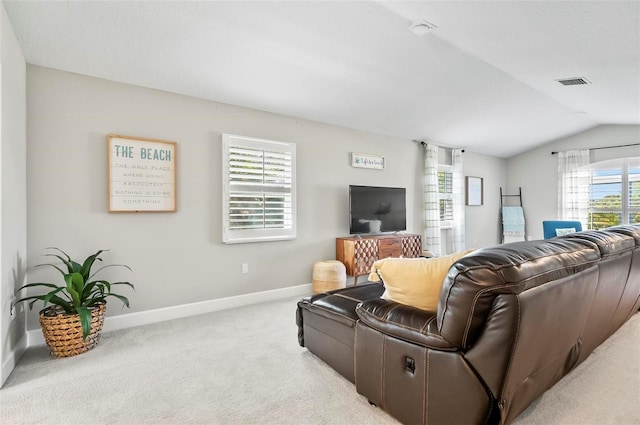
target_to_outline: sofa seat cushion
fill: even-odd
[[[355,382],[354,369],[354,351],[355,327],[358,317],[355,311],[356,307],[360,302],[370,299],[379,299],[385,287],[377,283],[371,283],[353,287],[349,287],[307,297],[299,302],[296,317],[298,328],[298,342],[326,363],[351,382]]]
[[[365,300],[380,298],[385,288],[379,283],[371,283],[352,287],[344,288],[303,298],[298,304],[296,319],[298,327],[298,341],[301,346],[305,346],[305,328],[312,328],[316,331],[334,338],[347,345],[352,347],[355,323],[358,319],[356,312],[356,305]]]
[[[382,298],[424,310],[435,312],[437,308],[443,281],[451,265],[456,261],[474,250],[468,250],[443,257],[426,259],[427,258],[388,258],[377,261],[373,264],[369,280],[374,282],[382,281],[385,287]]]
[[[369,299],[378,298],[382,295],[384,288],[381,284],[366,284],[358,286],[340,289],[308,297],[299,302],[299,306],[314,313],[339,322],[353,328],[358,317],[355,311],[358,303]]]

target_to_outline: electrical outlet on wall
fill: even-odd
[[[247,274],[249,271],[249,264],[247,263],[242,263],[241,268],[242,275],[243,274]]]

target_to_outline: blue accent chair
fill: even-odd
[[[582,223],[579,221],[553,220],[543,221],[543,225],[544,239],[549,239],[557,236],[556,229],[575,229],[576,233],[582,231]]]

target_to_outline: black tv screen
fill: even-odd
[[[349,185],[349,192],[350,216],[350,234],[363,234],[367,233],[371,234],[402,231],[406,230],[406,188],[380,187]]]

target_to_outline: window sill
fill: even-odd
[[[294,236],[275,236],[271,237],[255,237],[239,238],[235,238],[227,240],[223,240],[223,244],[233,244],[250,243],[269,242],[289,240],[294,240],[297,238]]]

